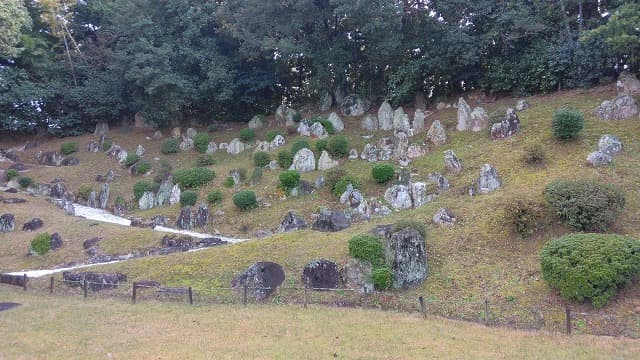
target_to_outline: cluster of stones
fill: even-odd
[[[611,100],[606,100],[594,110],[594,114],[601,119],[607,121],[624,120],[636,116],[640,113],[640,109],[636,103],[633,96],[639,94],[640,94],[640,81],[632,73],[626,72],[621,73],[617,82],[617,97]]]
[[[598,150],[589,154],[586,159],[588,164],[595,167],[607,165],[612,162],[612,158],[623,150],[623,145],[620,139],[613,135],[607,134],[602,136],[599,140],[598,145]]]

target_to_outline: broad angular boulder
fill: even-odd
[[[610,156],[616,155],[622,151],[623,145],[619,138],[613,135],[606,134],[602,136],[599,140],[598,147],[599,151]]]
[[[329,115],[328,120],[332,125],[335,132],[338,133],[342,132],[344,129],[344,123],[340,117],[334,112],[333,112]]]
[[[387,262],[391,264],[391,268],[393,272],[393,288],[404,289],[413,287],[422,283],[428,274],[427,258],[425,240],[418,231],[412,228],[406,228],[392,234],[388,239],[386,249],[386,254]]]
[[[49,151],[47,152],[39,153],[37,157],[38,164],[48,166],[61,166],[63,159],[64,161],[64,156],[61,154],[55,151]]]
[[[621,95],[610,101],[606,99],[599,107],[594,110],[595,115],[601,119],[607,121],[624,120],[638,115],[639,111],[640,111],[633,97],[629,95]]]
[[[349,217],[342,211],[332,211],[324,209],[321,209],[317,219],[314,223],[312,229],[315,230],[325,232],[336,232],[347,228],[351,225],[351,221]]]
[[[487,194],[492,192],[500,188],[502,183],[497,171],[494,167],[489,164],[484,164],[480,172],[480,175],[478,181],[478,191],[483,194]]]
[[[385,193],[384,198],[389,204],[392,208],[397,209],[410,209],[413,205],[410,188],[405,185],[394,185],[387,189]]]
[[[278,230],[280,232],[287,232],[301,230],[308,228],[308,224],[304,218],[298,215],[293,211],[289,211],[284,218],[280,224]]]
[[[511,108],[506,110],[505,118],[501,122],[493,124],[491,130],[491,138],[494,140],[507,138],[512,136],[518,133],[520,129],[520,121],[515,110]]]
[[[439,120],[435,120],[431,125],[428,131],[426,136],[427,140],[435,145],[441,145],[445,144],[447,140],[445,128],[444,127]]]
[[[340,281],[340,274],[336,263],[325,259],[319,259],[310,262],[303,268],[302,277],[302,281],[304,285],[310,288],[318,290],[331,289],[338,288]]]
[[[228,145],[226,150],[229,154],[236,155],[246,150],[247,146],[238,138],[234,138]]]
[[[312,151],[307,148],[303,148],[294,155],[292,164],[289,170],[296,170],[301,173],[313,171],[316,169],[316,164],[315,157]]]
[[[257,300],[264,300],[276,290],[276,288],[284,282],[285,276],[283,269],[279,264],[271,262],[259,262],[255,263],[241,274],[232,280],[231,284],[233,288],[243,291],[244,287],[247,286],[247,296]]]
[[[0,216],[0,233],[4,233],[11,232],[15,230],[15,216],[12,214],[4,214]]]

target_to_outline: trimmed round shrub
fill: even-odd
[[[327,149],[328,141],[327,139],[320,139],[316,141],[315,147],[318,153],[323,153],[321,152]]]
[[[77,192],[78,196],[85,201],[89,199],[90,193],[94,191],[94,189],[93,185],[89,184],[81,184]]]
[[[197,168],[198,167],[203,167],[210,166],[215,164],[215,160],[211,154],[203,154],[199,155],[196,161]]]
[[[334,136],[329,139],[327,146],[327,150],[330,155],[335,158],[343,158],[349,155],[349,143],[346,137],[341,135],[337,135],[339,136]]]
[[[257,207],[257,203],[256,196],[254,192],[249,190],[243,190],[233,195],[233,202],[235,206],[244,211],[252,209]]]
[[[277,161],[280,167],[284,169],[285,169],[289,168],[292,164],[293,160],[293,153],[285,149],[282,150],[277,153]]]
[[[179,147],[179,143],[178,139],[173,138],[169,138],[164,141],[161,147],[161,153],[167,155],[165,154],[169,154],[178,153],[180,149]]]
[[[579,132],[583,130],[584,126],[584,119],[582,113],[577,110],[566,108],[560,108],[553,114],[552,126],[553,134],[556,139],[564,141],[574,139],[578,136]]]
[[[392,287],[393,281],[393,274],[391,270],[387,267],[379,267],[372,270],[371,277],[372,283],[373,281],[374,287],[378,290],[386,290]]]
[[[106,152],[110,150],[112,146],[112,141],[110,140],[105,140],[102,145],[103,152]]]
[[[311,149],[307,140],[302,139],[297,141],[292,144],[291,151],[292,156],[293,156],[300,150],[304,148],[308,148]]]
[[[382,242],[378,237],[367,235],[359,235],[352,238],[348,241],[348,247],[350,256],[356,259],[370,262],[373,266],[381,265],[384,261],[384,250]]]
[[[609,226],[614,223],[625,204],[625,197],[620,191],[611,185],[599,183],[588,180],[579,180],[575,181],[565,180],[557,180],[548,184],[544,191],[544,198],[562,221],[572,228],[579,231],[595,231],[599,232],[606,231]]]
[[[199,153],[202,154],[206,153],[209,144],[211,140],[209,135],[206,133],[197,133],[193,138],[194,146],[195,150]]]
[[[335,184],[332,190],[332,192],[335,196],[339,197],[347,190],[348,184],[352,184],[354,189],[359,189],[361,185],[360,181],[356,178],[350,175],[346,175],[339,179]]]
[[[138,175],[143,175],[147,173],[151,170],[152,166],[152,165],[150,162],[146,161],[141,161],[137,163],[136,167],[136,171]]]
[[[383,184],[389,181],[394,177],[395,171],[393,165],[382,163],[378,163],[380,164],[375,164],[372,168],[372,176],[375,181],[380,184]]]
[[[254,140],[256,135],[255,136],[255,131],[249,128],[244,128],[240,130],[239,134],[239,138],[244,142],[249,142]]]
[[[258,167],[263,167],[267,165],[268,165],[271,160],[271,157],[269,153],[263,151],[259,151],[255,153],[253,157],[255,166]]]
[[[225,180],[223,184],[224,187],[230,188],[234,186],[235,185],[235,181],[233,177],[232,176],[228,176]]]
[[[274,130],[269,130],[265,135],[265,137],[266,141],[271,142],[275,139],[277,135],[279,135],[284,136],[284,135],[281,131],[273,129]]]
[[[335,131],[332,123],[327,119],[319,117],[318,117],[311,119],[310,126],[314,123],[318,122],[322,124],[328,134],[332,135]]]
[[[402,219],[397,221],[394,225],[394,230],[392,231],[396,232],[400,231],[406,228],[411,228],[417,231],[421,235],[423,239],[426,239],[426,230],[424,225],[418,221],[410,219]]]
[[[640,272],[640,241],[624,236],[604,234],[570,234],[551,240],[544,245],[540,255],[542,272],[545,281],[551,286],[559,290],[562,297],[566,299],[579,301],[590,300],[594,308],[601,308],[615,295],[618,288],[626,284]]]
[[[220,204],[223,199],[223,195],[221,191],[217,190],[211,192],[207,195],[207,199],[208,203],[213,204]]]
[[[198,193],[194,191],[183,191],[185,192],[181,192],[180,198],[180,202],[181,206],[187,206],[187,205],[191,206],[195,205],[198,197]]]
[[[39,255],[43,255],[48,252],[51,248],[51,235],[47,233],[43,233],[36,236],[31,242],[31,250]]]
[[[61,145],[61,153],[64,155],[68,155],[77,151],[78,149],[78,144],[75,142],[66,142]]]
[[[197,188],[209,184],[215,177],[215,173],[213,170],[203,167],[197,167],[195,168],[187,169],[175,171],[173,177],[174,182],[180,185],[182,189]]]
[[[126,166],[131,166],[138,162],[140,159],[140,157],[138,155],[134,153],[129,153],[125,159],[125,162]]]
[[[19,172],[15,169],[8,169],[5,173],[6,178],[10,181],[11,180],[19,175]]]
[[[152,183],[148,181],[139,181],[134,185],[133,190],[135,200],[137,201],[142,197],[144,193],[150,191],[150,192],[154,192],[158,190],[159,185],[155,183]]]
[[[300,173],[295,170],[289,170],[282,172],[279,176],[279,187],[284,190],[287,194],[294,188],[298,186],[300,181]]]
[[[18,178],[18,184],[19,184],[21,188],[27,188],[35,184],[32,178],[25,176],[23,176]]]

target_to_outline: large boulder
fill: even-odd
[[[196,211],[195,218],[195,225],[198,227],[203,227],[207,225],[208,224],[210,215],[209,210],[206,204],[202,203],[200,203]]]
[[[378,111],[378,124],[379,124],[378,128],[384,131],[393,129],[393,118],[394,112],[390,104],[385,100],[381,105]]]
[[[279,148],[285,144],[286,142],[285,138],[281,135],[279,134],[275,136],[275,138],[271,141],[270,146],[270,150],[274,150]]]
[[[341,118],[334,112],[333,112],[329,115],[328,120],[333,126],[334,131],[337,133],[342,132],[344,129],[344,124]]]
[[[478,191],[483,194],[487,194],[492,192],[500,188],[502,183],[497,171],[494,167],[489,164],[484,164],[480,172],[480,175],[478,181]]]
[[[338,288],[340,281],[340,274],[336,263],[325,259],[317,259],[319,260],[314,260],[309,263],[303,268],[302,279],[303,284],[309,288],[321,290]]]
[[[596,151],[591,153],[587,156],[586,160],[588,164],[595,167],[604,166],[610,164],[612,161],[612,157],[609,155],[600,151]]]
[[[11,232],[15,230],[15,216],[12,214],[4,214],[0,216],[0,233],[4,233]]]
[[[387,241],[386,248],[386,255],[387,263],[391,264],[391,269],[393,273],[393,287],[406,289],[421,284],[426,277],[428,272],[425,240],[418,231],[412,228],[406,228],[391,234]]]
[[[34,218],[24,224],[22,230],[25,231],[34,231],[39,229],[43,227],[44,224],[41,218]]]
[[[180,211],[178,218],[176,222],[176,226],[180,229],[185,230],[189,230],[193,229],[194,222],[193,220],[191,207],[189,206],[184,206]]]
[[[328,137],[329,136],[328,132],[320,122],[316,122],[310,125],[309,132],[311,137],[316,138],[323,139]]]
[[[290,108],[284,104],[282,104],[276,109],[275,117],[276,125],[281,126],[292,126],[295,122],[296,114],[300,114],[294,109]]]
[[[108,183],[104,183],[99,193],[98,200],[98,207],[102,209],[106,209],[108,202],[109,198],[110,188]]]
[[[64,161],[64,156],[61,154],[55,151],[50,151],[46,152],[43,152],[38,154],[37,159],[39,165],[52,166],[61,166],[63,159]]]
[[[384,198],[391,207],[395,209],[410,209],[413,205],[410,188],[405,185],[394,185],[387,189],[385,193]]]
[[[71,287],[82,287],[85,280],[86,281],[88,290],[96,291],[116,288],[122,283],[127,281],[126,275],[119,273],[108,273],[86,272],[81,272],[63,271],[63,281]]]
[[[373,269],[372,265],[367,261],[362,261],[355,259],[349,259],[342,269],[342,277],[349,288],[355,289],[361,292],[373,292],[374,286],[371,280],[371,276]]]
[[[358,208],[364,200],[364,196],[362,194],[359,190],[354,188],[352,184],[348,184],[346,189],[344,193],[340,197],[340,203],[348,205],[351,208]]]
[[[326,232],[336,232],[347,228],[351,225],[351,221],[349,217],[342,211],[333,211],[321,209],[317,219],[314,223],[312,228],[314,230]]]
[[[380,149],[375,145],[373,144],[366,144],[363,150],[360,154],[360,158],[369,162],[377,162],[379,158]]]
[[[447,140],[445,128],[444,127],[439,120],[435,120],[431,125],[427,133],[426,137],[428,141],[435,145],[441,145],[445,144]]]
[[[164,205],[169,204],[169,201],[171,194],[172,189],[174,185],[170,180],[163,180],[156,195],[155,201],[155,205],[160,206]]]
[[[138,201],[139,209],[143,210],[147,210],[152,208],[156,205],[156,200],[153,192],[147,191],[143,193],[143,194]]]
[[[332,159],[329,154],[326,150],[323,150],[317,164],[317,169],[322,171],[331,169],[339,165],[338,161]]]
[[[362,119],[361,122],[361,129],[368,131],[374,131],[378,130],[378,121],[376,117],[371,115],[366,114]]]
[[[248,147],[238,138],[234,138],[228,145],[227,149],[226,149],[229,154],[235,155],[240,153],[244,151]]]
[[[491,130],[491,137],[493,140],[502,139],[513,136],[519,132],[520,126],[520,121],[515,110],[511,108],[506,110],[505,118],[501,122],[493,124]]]
[[[425,182],[415,182],[410,184],[409,186],[411,198],[411,204],[414,208],[418,208],[434,200],[436,195],[431,193],[430,189],[431,190]]]
[[[370,106],[370,102],[356,95],[349,95],[344,98],[341,104],[341,111],[343,115],[348,116],[361,116],[365,114],[369,110]]]
[[[296,170],[301,173],[313,171],[316,169],[316,165],[315,156],[311,150],[307,148],[300,149],[294,156],[292,164],[289,170]]]
[[[458,101],[457,120],[457,124],[456,129],[459,131],[466,131],[471,129],[471,109],[464,99],[464,98],[460,97]]]
[[[263,118],[265,118],[261,115],[254,115],[248,123],[248,128],[254,130],[260,129],[264,126],[263,123]]]
[[[396,130],[400,130],[404,132],[408,132],[410,128],[410,122],[409,117],[404,111],[402,107],[398,107],[393,113],[393,128]]]
[[[640,94],[640,80],[637,79],[636,75],[632,73],[627,71],[623,71],[619,76],[616,85],[618,95],[629,95]]]
[[[606,134],[602,136],[599,141],[598,145],[599,151],[610,156],[615,155],[622,151],[623,145],[619,138],[613,135]]]
[[[489,119],[488,115],[484,109],[480,107],[474,109],[471,113],[471,119],[470,130],[474,132],[482,131],[484,129],[488,126]]]
[[[595,115],[601,119],[607,121],[627,119],[638,115],[639,109],[633,97],[629,95],[621,95],[610,101],[606,99],[599,107],[594,110]]]
[[[462,172],[462,167],[461,163],[454,152],[451,150],[446,150],[444,153],[444,159],[445,171],[450,172],[448,173],[458,174]]]
[[[280,224],[278,231],[281,232],[287,232],[306,229],[308,226],[308,224],[304,218],[298,215],[293,211],[289,211],[284,218]]]
[[[258,262],[255,263],[245,271],[232,280],[231,284],[233,288],[243,291],[244,287],[247,286],[247,296],[256,300],[263,300],[271,294],[284,282],[285,276],[283,269],[279,264],[271,262]]]

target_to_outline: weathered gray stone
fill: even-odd
[[[320,139],[327,138],[329,135],[327,131],[324,127],[320,122],[316,122],[311,125],[310,130],[310,136],[314,138],[318,138]]]
[[[333,112],[329,115],[328,120],[333,126],[334,131],[337,133],[343,132],[344,128],[344,124],[341,118],[334,112]]]
[[[86,148],[88,152],[96,153],[101,151],[102,150],[102,146],[96,141],[94,140],[92,140],[88,142]]]
[[[64,160],[64,156],[61,154],[55,151],[49,151],[47,152],[39,153],[37,157],[38,165],[53,166],[61,166],[62,161]]]
[[[361,122],[361,129],[368,131],[374,131],[378,130],[378,121],[376,117],[371,115],[366,114],[362,119]]]
[[[517,101],[515,108],[517,112],[523,111],[529,108],[530,106],[530,105],[526,100],[522,99],[521,99]]]
[[[393,128],[396,130],[400,130],[404,132],[408,132],[410,128],[410,121],[408,116],[404,111],[402,107],[398,107],[393,113]]]
[[[351,208],[358,208],[364,200],[364,196],[362,194],[359,190],[354,188],[352,184],[348,184],[344,193],[340,197],[340,203],[345,204]]]
[[[3,214],[0,218],[0,233],[4,233],[11,232],[15,230],[15,216],[12,214]]]
[[[409,145],[406,152],[406,156],[410,159],[412,159],[424,156],[426,153],[425,149],[423,149],[421,145],[416,144],[413,144]]]
[[[237,169],[232,169],[229,173],[229,177],[230,177],[233,179],[234,183],[234,185],[236,185],[240,184],[241,180],[242,180],[241,177],[240,171]]]
[[[147,210],[153,208],[155,204],[155,197],[153,193],[153,192],[148,191],[143,193],[142,197],[138,200],[139,209],[143,210]]]
[[[374,286],[371,280],[371,276],[373,268],[369,262],[362,261],[355,259],[350,259],[344,266],[342,272],[342,276],[349,288],[358,290],[362,293],[366,292],[370,293],[374,290]]]
[[[41,218],[34,218],[24,224],[23,225],[22,230],[25,231],[34,231],[39,229],[43,227],[44,224]]]
[[[487,194],[493,192],[501,187],[501,180],[495,168],[489,164],[484,164],[480,172],[480,175],[478,181],[478,188],[479,192],[483,194]]]
[[[359,156],[357,150],[355,148],[351,148],[349,152],[348,159],[351,160],[357,160]]]
[[[160,130],[156,130],[158,131],[155,131],[152,137],[153,140],[159,140],[163,138],[163,135],[161,131]]]
[[[319,100],[317,105],[319,110],[325,112],[323,111],[328,111],[332,106],[333,104],[333,100],[332,96],[329,91],[325,90],[321,92]]]
[[[301,121],[298,126],[297,129],[297,133],[301,136],[305,136],[307,137],[311,136],[311,131],[310,127],[306,121]]]
[[[63,159],[61,163],[61,166],[74,166],[79,165],[80,162],[78,158],[72,156],[68,156]]]
[[[314,223],[312,228],[314,230],[326,232],[336,232],[345,229],[351,225],[351,221],[349,217],[342,211],[333,211],[322,209],[321,210],[317,219]]]
[[[98,122],[95,127],[94,134],[94,136],[98,136],[107,134],[109,130],[109,126],[107,122]]]
[[[98,200],[98,207],[102,209],[106,209],[108,203],[110,192],[110,188],[108,183],[104,183],[99,193]]]
[[[254,115],[248,123],[248,128],[254,130],[260,129],[264,126],[263,122],[263,118],[265,118],[261,115]]]
[[[218,151],[218,147],[216,143],[213,141],[211,141],[208,145],[207,147],[206,154],[212,154]]]
[[[284,218],[280,224],[278,230],[280,232],[287,232],[301,230],[308,228],[308,224],[304,218],[298,215],[293,211],[289,211]]]
[[[302,283],[307,287],[320,290],[327,289],[333,289],[338,287],[340,280],[340,274],[336,263],[325,259],[317,259],[319,260],[314,260],[309,263],[303,268],[302,277]]]
[[[96,208],[98,207],[97,196],[96,192],[95,191],[91,191],[88,198],[87,202],[87,206],[89,207]]]
[[[180,229],[185,230],[189,230],[193,229],[194,222],[193,220],[192,211],[190,206],[184,206],[180,211],[178,218],[176,222],[176,226]]]
[[[435,145],[441,145],[445,144],[447,140],[445,128],[444,127],[439,120],[435,120],[431,125],[427,133],[427,140]]]
[[[276,109],[275,117],[276,125],[281,126],[291,126],[295,123],[294,119],[298,113],[295,109],[290,108],[284,104],[282,104]]]
[[[146,150],[143,146],[139,144],[137,147],[136,151],[136,155],[140,156],[138,157],[143,157],[145,155],[146,151]]]
[[[272,160],[267,166],[267,168],[271,170],[275,170],[280,169],[279,162],[278,164],[277,160]]]
[[[457,222],[457,218],[449,210],[445,208],[440,208],[436,213],[433,218],[433,222],[437,224],[439,224],[443,226],[452,226]]]
[[[186,151],[190,150],[194,148],[194,143],[193,139],[188,137],[184,137],[182,140],[182,141],[179,146],[182,151]]]
[[[285,144],[286,142],[285,138],[281,135],[277,134],[279,135],[274,136],[276,137],[271,141],[270,146],[270,150],[274,150],[279,148]]]
[[[196,211],[195,218],[195,225],[198,227],[205,227],[209,222],[210,215],[209,210],[206,204],[202,203],[200,203]]]
[[[340,105],[342,114],[346,116],[361,116],[365,114],[369,110],[370,106],[370,102],[356,95],[350,95],[345,97]]]
[[[471,130],[471,109],[464,99],[461,96],[458,101],[457,120],[457,124],[456,129],[459,131],[464,131]]]
[[[410,206],[413,206],[414,208],[418,208],[432,201],[436,198],[436,194],[430,194],[429,191],[430,190],[426,183],[422,182],[414,182],[409,185],[411,199],[410,197],[411,202]]]
[[[338,161],[332,159],[326,150],[323,150],[317,164],[317,169],[322,171],[331,169],[339,165]]]
[[[439,173],[430,174],[432,173],[428,174],[428,178],[435,184],[438,192],[440,193],[448,191],[450,187],[450,185],[447,178]]]
[[[127,281],[126,275],[119,273],[107,273],[85,272],[81,272],[63,271],[63,279],[65,283],[71,287],[81,287],[86,280],[88,289],[95,291],[117,288],[120,284]]]
[[[445,171],[450,172],[448,173],[458,174],[462,172],[462,167],[461,163],[455,154],[452,150],[446,150],[444,153],[444,159]]]
[[[476,107],[471,113],[471,118],[470,131],[476,132],[484,130],[488,125],[489,117],[485,110],[480,107]]]
[[[185,133],[186,138],[191,139],[192,139],[197,135],[197,131],[193,128],[188,128]]]
[[[255,263],[241,274],[232,280],[231,286],[243,292],[246,285],[248,297],[257,300],[264,300],[270,295],[284,282],[285,276],[283,269],[279,264],[271,262],[259,262]]]
[[[378,128],[384,131],[393,129],[393,120],[394,112],[390,104],[385,100],[381,105],[378,111],[378,121],[379,125]]]
[[[65,197],[67,193],[67,189],[63,181],[58,179],[59,180],[54,180],[51,185],[51,187],[49,195],[51,197],[60,199]]]
[[[502,139],[513,136],[519,132],[520,126],[520,121],[515,110],[511,108],[506,110],[505,118],[501,122],[493,124],[491,130],[491,137],[493,140]]]
[[[363,150],[360,155],[360,158],[369,162],[377,162],[378,160],[378,156],[380,151],[375,144],[366,144]]]
[[[169,204],[172,205],[179,203],[181,195],[181,190],[178,184],[175,184],[171,190],[171,193],[169,199]]]
[[[588,155],[586,160],[588,164],[595,167],[608,165],[612,162],[612,158],[611,156],[600,151],[595,151],[597,152],[593,152]]]
[[[292,164],[289,170],[296,170],[301,173],[313,171],[316,169],[316,164],[315,157],[312,151],[307,148],[303,148],[294,155]]]
[[[56,232],[51,235],[50,244],[50,250],[54,251],[62,247],[63,245],[63,241],[60,235]]]
[[[621,95],[610,101],[608,100],[603,102],[599,107],[594,110],[595,115],[601,119],[606,121],[621,120],[627,119],[638,115],[639,109],[633,97],[629,95]]]
[[[270,143],[266,141],[257,141],[255,145],[255,149],[253,151],[254,155],[257,152],[269,152],[270,150]]]
[[[246,150],[246,145],[238,138],[234,138],[228,145],[227,149],[226,149],[229,154],[236,155]]]
[[[422,132],[425,128],[425,119],[426,117],[424,111],[420,108],[415,109],[414,118],[412,125],[412,127],[415,133],[420,132]]]
[[[397,209],[410,209],[413,205],[411,194],[409,187],[405,185],[394,185],[387,189],[385,193],[384,198],[392,208]]]
[[[409,144],[409,140],[407,134],[402,131],[394,131],[393,146],[394,151],[393,155],[395,159],[400,159],[404,155],[406,155],[408,148]]]
[[[170,180],[166,179],[167,180],[163,180],[156,195],[155,202],[156,200],[155,205],[160,206],[166,205],[169,204],[169,200],[171,196],[172,189],[174,185]]]
[[[391,264],[391,268],[393,272],[393,287],[406,289],[421,284],[425,279],[428,273],[427,260],[425,241],[418,231],[412,228],[406,228],[392,234],[387,242],[386,253],[387,263]]]
[[[606,134],[602,136],[599,141],[598,148],[599,146],[599,151],[610,156],[616,155],[622,151],[623,145],[619,138],[613,135]]]
[[[182,131],[181,127],[174,127],[171,132],[171,136],[174,138],[179,139],[182,137]]]
[[[640,94],[640,80],[637,79],[636,75],[628,71],[623,71],[619,76],[616,85],[618,95],[629,95]]]

